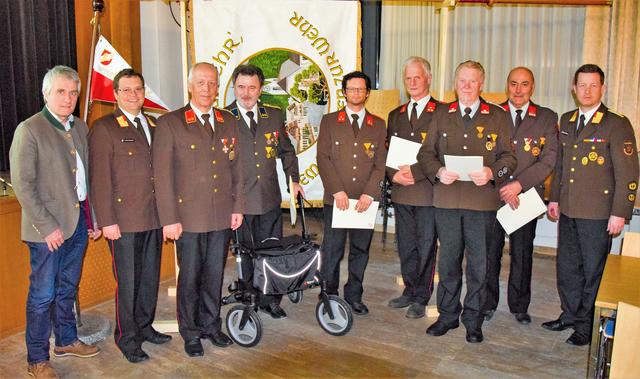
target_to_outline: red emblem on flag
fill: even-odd
[[[106,65],[110,64],[113,58],[111,52],[105,49],[101,54],[100,59],[101,64],[106,66]]]

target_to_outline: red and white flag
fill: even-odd
[[[90,92],[90,102],[95,100],[114,103],[116,102],[113,92],[113,79],[118,72],[124,69],[131,67],[104,37],[100,36],[96,45],[94,59],[92,74],[92,82]],[[144,107],[161,110],[169,110],[167,106],[149,86],[145,84],[145,98]]]

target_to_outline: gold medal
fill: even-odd
[[[492,151],[493,149],[493,143],[491,142],[486,142],[485,146],[488,151]]]
[[[527,143],[524,147],[524,151],[529,152],[531,150],[531,146],[528,144]]]
[[[587,165],[589,161],[587,157],[583,157],[581,160],[582,165],[586,166]]]
[[[484,127],[482,126],[476,126],[477,132],[478,130],[477,137],[477,138],[482,139],[484,135],[483,136]]]
[[[525,152],[529,152],[531,150],[531,146],[532,138],[524,137],[526,138],[523,138],[525,144],[523,148]]]
[[[589,160],[592,161],[596,161],[598,157],[598,154],[597,153],[592,151],[588,155]]]
[[[597,164],[599,165],[603,165],[605,162],[605,158],[603,156],[599,156],[597,159]]]
[[[374,152],[372,151],[367,151],[367,155],[369,158],[373,158],[374,156]]]
[[[536,146],[532,148],[532,152],[531,150],[533,156],[535,157],[539,156],[540,152],[540,148]]]
[[[231,161],[234,160],[235,156],[235,151],[233,150],[231,150],[228,155],[230,161],[231,159]]]

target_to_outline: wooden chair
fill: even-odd
[[[615,379],[640,378],[640,359],[638,359],[638,351],[640,351],[640,307],[620,302],[618,305],[615,333],[616,337],[613,346],[610,374],[610,378]]]
[[[632,232],[626,231],[623,237],[623,243],[622,250],[621,254],[625,256],[630,256],[640,258],[640,233],[636,232]]]

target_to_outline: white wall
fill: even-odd
[[[168,106],[172,110],[183,107],[183,92],[181,54],[180,28],[173,19],[169,7],[173,7],[175,18],[180,21],[180,12],[179,5],[174,2],[170,5],[161,0],[145,0],[140,2],[141,26],[141,46],[142,72],[147,83]]]

